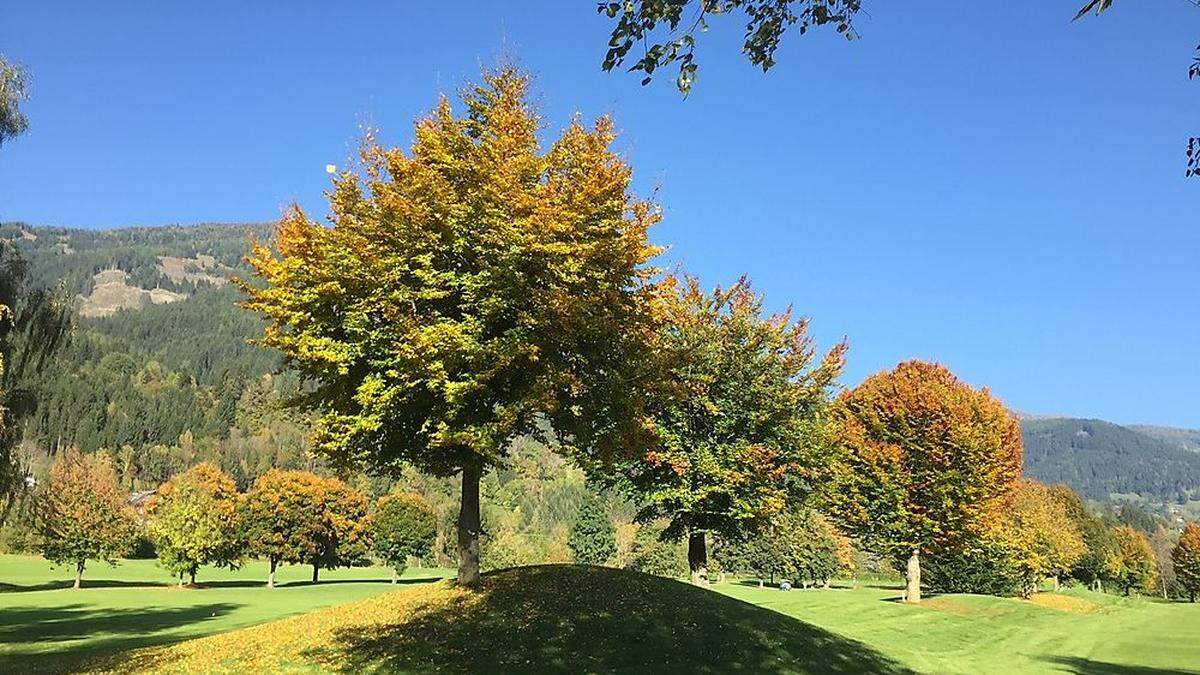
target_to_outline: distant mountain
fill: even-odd
[[[1146,425],[1134,425],[1127,428],[1167,442],[1189,451],[1200,452],[1200,430]]]
[[[1200,453],[1187,449],[1186,442],[1200,433],[1177,430],[1147,432],[1145,427],[1130,428],[1095,419],[1051,418],[1047,419],[1023,419],[1021,423],[1025,452],[1025,469],[1028,474],[1046,483],[1065,483],[1084,496],[1094,499],[1108,499],[1111,495],[1133,493],[1163,501],[1172,502],[1200,496]]]

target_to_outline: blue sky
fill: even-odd
[[[846,385],[910,357],[937,360],[1021,410],[1200,428],[1199,182],[1182,178],[1183,148],[1188,132],[1200,132],[1200,83],[1189,83],[1185,72],[1200,34],[1200,11],[1181,0],[1124,0],[1102,18],[1070,23],[1079,0],[902,3],[868,0],[853,44],[827,35],[788,36],[769,75],[756,72],[739,54],[738,20],[717,20],[701,42],[699,80],[690,99],[682,100],[667,78],[643,88],[633,76],[600,72],[609,25],[589,0],[517,3],[210,2],[18,3],[3,10],[0,52],[27,65],[34,77],[30,133],[0,150],[0,219],[83,227],[274,219],[292,199],[322,215],[326,163],[345,164],[364,122],[379,127],[385,142],[408,144],[412,120],[504,51],[533,71],[550,131],[562,127],[573,111],[614,114],[642,193],[656,187],[667,217],[652,237],[671,247],[667,257],[711,283],[727,283],[747,272],[774,308],[793,303],[825,345],[845,334],[852,343]]]

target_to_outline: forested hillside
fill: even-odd
[[[1106,499],[1115,494],[1135,494],[1168,502],[1182,502],[1200,495],[1200,455],[1168,440],[1099,420],[1057,418],[1053,419],[1026,419],[1022,421],[1026,471],[1039,480],[1048,483],[1065,483],[1084,496],[1096,500]]]
[[[269,239],[270,226],[253,224],[181,226],[96,231],[0,224],[0,235],[16,244],[30,264],[30,275],[36,284],[58,287],[81,308],[96,294],[96,285],[112,281],[95,275],[109,269],[124,272],[130,302],[100,316],[78,316],[73,338],[56,365],[25,385],[36,408],[24,426],[25,452],[35,469],[43,463],[46,451],[72,444],[86,451],[108,449],[118,457],[128,489],[151,488],[193,462],[211,458],[232,474],[242,489],[270,466],[311,468],[319,464],[306,455],[305,424],[283,405],[301,386],[292,373],[280,372],[280,357],[246,341],[261,328],[258,318],[234,306],[241,293],[225,281],[231,276],[249,274],[242,260],[251,239]],[[1022,421],[1026,472],[1047,483],[1064,482],[1090,499],[1104,500],[1115,494],[1137,494],[1154,501],[1177,502],[1200,494],[1200,432],[1154,427],[1127,428],[1100,421],[1027,417]],[[547,449],[530,447],[518,455],[521,474],[498,472],[490,488],[511,511],[497,510],[489,516],[510,540],[522,532],[526,540],[508,542],[516,548],[549,550],[563,545],[566,524],[586,492],[582,476],[566,471]],[[179,296],[170,302],[137,301],[136,294],[159,289]]]

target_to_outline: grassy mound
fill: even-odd
[[[839,673],[904,672],[903,668],[863,645],[770,610],[682,583],[616,569],[553,565],[506,570],[487,575],[478,590],[467,590],[446,582],[417,587],[250,628],[159,648],[137,651],[94,664],[95,670],[119,672],[153,671],[216,672],[323,671],[334,672],[772,672]]]

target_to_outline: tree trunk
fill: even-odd
[[[269,572],[267,584],[268,588],[275,588],[275,576],[278,562],[276,558],[272,557],[269,560]]]
[[[758,581],[758,587],[761,588],[764,586],[764,583],[762,578],[759,578]]]
[[[708,586],[709,583],[707,569],[708,555],[707,557],[706,534],[702,531],[693,531],[689,533],[688,546],[688,560],[692,584],[700,586]]]
[[[1060,590],[1060,577],[1056,574],[1052,577],[1053,591],[1058,593]]]
[[[391,571],[391,581],[392,585],[397,583],[398,576],[397,572],[395,568],[394,567]]]
[[[910,557],[907,562],[906,575],[906,587],[904,601],[910,603],[918,603],[921,601],[919,548],[914,548]]]
[[[480,517],[480,482],[482,470],[478,460],[467,461],[462,470],[462,483],[458,533],[459,563],[457,579],[459,584],[470,586],[478,583],[480,576],[480,546],[479,537],[481,528]]]
[[[178,580],[178,586],[179,588],[183,588],[184,584],[184,571],[180,569]]]
[[[73,588],[77,590],[81,588],[82,577],[85,566],[85,560],[78,560],[76,566],[76,573]]]
[[[314,562],[312,566],[313,567],[312,580],[312,584],[317,584],[319,577],[319,565]]]
[[[189,570],[189,585],[195,585],[196,568],[194,567]]]

